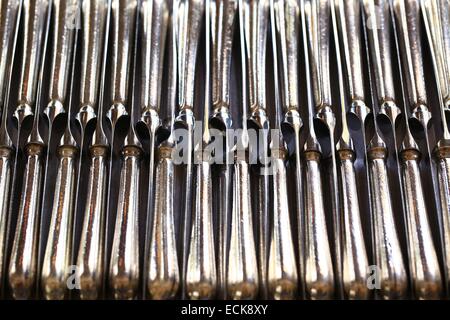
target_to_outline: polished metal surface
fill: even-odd
[[[96,126],[89,149],[90,162],[86,201],[82,209],[83,215],[79,247],[76,257],[76,264],[78,269],[81,299],[96,299],[101,297],[105,272],[104,259],[104,241],[106,214],[106,198],[107,194],[109,147],[103,128],[103,121],[97,121]],[[92,30],[88,33],[83,33],[81,49],[82,53],[82,65],[80,95],[80,110],[77,116],[81,125],[82,135],[81,140],[78,171],[81,172],[83,146],[85,138],[83,135],[89,122],[98,114],[101,120],[103,113],[103,103],[105,74],[110,18],[110,11],[111,1],[102,0],[91,3],[90,7],[86,1],[82,9],[84,29]]]
[[[104,299],[151,300],[356,299],[448,299],[450,280],[450,156],[449,105],[450,0],[68,0],[5,0],[0,2],[0,291],[1,299],[89,300]]]
[[[0,8],[0,32],[1,36],[0,43],[0,104],[3,111],[4,109],[4,104],[3,106],[6,84],[8,77],[8,67],[12,60],[11,52],[13,52],[15,45],[14,39],[16,34],[17,26],[17,22],[19,19],[18,15],[20,11],[21,1],[19,0],[13,0],[9,1],[2,1]]]
[[[130,117],[130,127],[121,151],[122,161],[114,234],[109,265],[109,286],[115,299],[132,299],[136,296],[139,282],[139,234],[138,230],[139,202],[139,188],[141,159],[143,154],[142,149],[135,132],[133,117]],[[135,21],[137,13],[137,1],[113,0],[111,10],[112,34],[112,73],[112,84],[111,93],[112,105],[108,111],[107,116],[111,123],[113,136],[118,119],[128,114],[133,115],[132,108],[126,109],[126,105],[133,105],[128,96],[131,73],[134,77],[134,70],[130,69],[132,55],[137,31]],[[114,135],[110,143],[114,146]]]
[[[308,136],[304,146],[305,172],[305,187],[304,191],[305,201],[305,226],[304,239],[299,239],[305,243],[305,274],[304,278],[306,295],[307,298],[315,300],[322,299],[332,299],[335,294],[335,277],[331,255],[331,250],[327,230],[327,224],[325,216],[325,212],[320,164],[322,156],[321,148],[316,135],[314,128],[313,120],[315,113],[313,97],[313,74],[310,70],[310,61],[309,57],[310,49],[308,45],[307,15],[307,10],[311,10],[310,3],[302,0],[300,9],[301,15],[301,23],[305,61],[305,73],[307,85],[308,121]]]
[[[395,221],[396,215],[393,205],[394,198],[391,194],[391,181],[388,171],[388,150],[386,142],[388,140],[383,136],[379,127],[378,118],[380,114],[380,107],[377,95],[377,91],[376,82],[372,70],[373,60],[371,56],[374,52],[370,52],[368,31],[366,27],[367,23],[367,18],[363,9],[362,14],[366,51],[371,99],[374,117],[373,116],[374,133],[369,142],[367,148],[367,152],[369,172],[369,182],[371,191],[372,221],[373,256],[375,264],[380,272],[380,290],[376,293],[376,297],[382,299],[401,299],[407,297],[408,283],[408,277],[400,244],[399,232],[398,232]],[[378,43],[378,36],[375,34],[372,40]],[[396,147],[394,156],[398,157]]]
[[[57,149],[59,161],[51,215],[50,230],[47,241],[41,274],[41,283],[46,299],[63,299],[66,293],[68,270],[71,263],[73,216],[75,169],[77,150],[76,144],[70,131],[70,122],[67,120],[66,130]],[[54,35],[52,53],[52,61],[50,75],[49,103],[44,111],[49,120],[49,136],[51,138],[52,122],[61,114],[70,110],[67,99],[69,74],[73,76],[73,69],[69,69],[74,62],[73,56],[74,40],[74,30],[69,20],[70,16],[70,10],[77,7],[77,1],[53,1],[54,24],[57,31]],[[48,147],[51,141],[49,138]]]
[[[173,137],[170,137],[158,146],[158,149],[154,148],[156,131],[160,124],[159,114],[161,97],[161,84],[166,38],[170,49],[167,55],[170,60],[170,68],[169,97],[170,109],[174,110],[176,87],[176,74],[175,17],[173,11],[169,20],[169,7],[165,1],[154,1],[142,4],[141,15],[143,15],[144,41],[142,58],[143,64],[149,66],[149,70],[144,72],[141,91],[143,95],[141,104],[142,112],[141,119],[146,123],[150,136],[149,162],[150,166],[149,172],[148,209],[148,221],[154,220],[147,233],[146,258],[146,281],[145,285],[152,299],[169,299],[175,297],[179,287],[180,277],[176,244],[174,214],[174,181],[175,169],[172,154],[174,147]],[[154,150],[157,151],[155,185],[155,196],[153,202],[153,176]],[[172,131],[172,123],[175,116],[173,111],[170,114]],[[151,74],[147,74],[150,70],[155,70]],[[170,31],[168,35],[169,22],[170,20]],[[153,45],[156,40],[158,45]]]
[[[230,87],[231,63],[235,25],[237,19],[238,5],[238,0],[226,0],[224,1],[212,1],[210,6],[211,16],[212,52],[212,103],[213,109],[211,119],[211,125],[216,128],[226,133],[227,130],[232,128],[232,120],[230,110]],[[218,263],[218,275],[219,297],[226,298],[228,294],[227,289],[226,278],[228,259],[228,248],[229,238],[228,225],[235,223],[230,216],[232,209],[231,198],[230,196],[234,187],[232,184],[232,166],[225,161],[221,167],[218,178],[220,198],[218,208],[219,247],[217,259]],[[231,142],[226,138],[224,144],[224,161],[230,157]],[[232,297],[236,294],[231,291],[230,296]],[[249,249],[251,255],[252,248]]]
[[[44,64],[47,51],[47,44],[51,13],[48,1],[24,1],[25,43],[23,50],[21,75],[20,80],[18,107],[16,108],[15,115],[18,120],[19,129],[24,118],[34,113],[33,126],[24,149],[26,160],[25,170],[23,174],[23,180],[20,205],[9,265],[8,276],[8,281],[12,291],[12,295],[17,299],[27,299],[33,297],[38,268],[37,261],[39,238],[41,188],[43,172],[43,161],[45,145],[39,133],[39,119],[41,95],[44,70]]]
[[[178,83],[177,93],[178,97],[178,111],[176,121],[187,129],[186,136],[186,158],[184,165],[184,189],[185,195],[183,203],[183,213],[180,221],[182,250],[181,248],[181,275],[182,283],[181,294],[184,299],[188,293],[186,285],[186,281],[188,262],[189,246],[191,234],[191,221],[194,192],[193,182],[194,178],[193,153],[193,136],[194,124],[196,119],[194,113],[194,94],[196,74],[196,63],[202,23],[205,10],[205,5],[204,1],[194,0],[176,0],[175,3],[177,15],[177,39],[178,65],[177,69],[178,73],[177,79]]]
[[[6,247],[6,240],[8,218],[11,188],[14,151],[12,147],[12,142],[7,131],[6,125],[8,116],[7,107],[9,100],[9,93],[11,84],[12,68],[17,40],[20,21],[20,17],[22,2],[13,0],[3,2],[0,11],[0,21],[3,21],[0,25],[1,42],[0,45],[0,102],[1,114],[0,137],[0,279],[1,283],[5,283],[3,278],[6,255],[5,253]]]
[[[400,150],[400,155],[402,166],[403,187],[404,191],[405,199],[409,262],[410,266],[410,275],[412,282],[412,289],[414,296],[418,299],[436,299],[440,297],[442,292],[442,282],[440,270],[430,228],[428,214],[428,210],[426,206],[421,174],[419,168],[419,162],[421,157],[421,153],[417,144],[412,135],[407,118],[405,116],[405,122],[406,132]],[[394,17],[394,4],[389,1],[396,50],[399,67],[399,72],[402,82],[402,93],[405,115],[409,114],[407,106],[408,101],[407,90],[403,81],[403,75],[408,76],[408,71],[403,74],[402,63],[406,63],[410,71],[412,69],[410,61],[407,54],[401,52],[402,47],[401,43],[407,43],[405,37],[401,38],[401,32],[398,31]],[[401,16],[400,23],[400,28],[405,35],[407,29],[406,16]],[[405,14],[404,3],[400,3]],[[403,49],[409,48],[403,44]]]

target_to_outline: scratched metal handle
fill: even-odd
[[[366,282],[366,276],[368,269],[368,263],[361,222],[355,169],[353,164],[355,155],[353,150],[338,150],[340,162],[342,200],[343,226],[343,287],[347,298],[352,299],[366,299],[369,294],[368,288]]]
[[[11,169],[13,150],[8,147],[2,147],[0,150],[0,190],[2,190],[0,197],[0,281],[4,281],[3,274],[3,264],[5,260],[6,239],[7,221],[7,214],[9,205],[9,201],[11,178]]]
[[[67,278],[69,274],[70,258],[72,245],[71,241],[72,227],[73,206],[75,171],[75,163],[77,152],[77,148],[69,145],[61,145],[58,150],[59,161],[56,181],[55,194],[48,238],[44,259],[41,278],[42,286],[45,298],[49,300],[60,300],[64,299],[67,288]]]
[[[6,86],[6,81],[7,81],[9,65],[11,62],[11,55],[13,51],[14,41],[15,35],[16,37],[17,22],[19,19],[18,15],[19,11],[20,0],[5,0],[0,5],[0,9],[2,13],[2,23],[0,26],[0,108],[4,109],[3,103]]]
[[[139,192],[140,162],[142,154],[142,150],[138,147],[131,145],[127,145],[122,151],[123,159],[120,180],[118,204],[111,258],[109,276],[110,287],[116,299],[133,299],[137,292],[139,277],[139,235],[138,216]]]
[[[411,266],[410,269],[413,285],[412,289],[417,299],[437,299],[441,296],[442,287],[441,276],[439,266],[428,220],[428,216],[424,196],[424,192],[418,163],[420,155],[418,151],[414,149],[407,149],[402,151],[401,156],[402,162],[402,171],[407,212],[408,235],[409,251],[411,255],[409,258]]]
[[[379,294],[382,299],[401,299],[406,297],[408,286],[408,281],[405,267],[398,236],[395,225],[395,215],[392,204],[386,161],[387,155],[387,151],[384,143],[376,141],[368,151],[370,174],[371,181],[370,182],[373,198],[374,228],[374,238],[375,262],[378,267],[380,286],[380,292]]]
[[[41,185],[43,170],[42,158],[44,151],[44,146],[39,143],[31,143],[26,146],[25,150],[27,157],[26,167],[24,173],[24,178],[20,200],[20,205],[17,225],[11,254],[11,258],[9,268],[9,284],[15,299],[29,299],[33,294],[33,289],[35,285],[37,268],[37,256],[40,203]]]
[[[424,110],[430,116],[427,106],[426,87],[425,82],[422,51],[421,34],[420,7],[420,2],[417,0],[394,0],[394,9],[397,17],[400,42],[400,48],[402,49],[406,81],[408,97],[411,110],[414,114],[417,108],[421,108],[422,115]]]
[[[320,169],[320,153],[314,152],[305,152],[306,164],[305,201],[306,214],[305,221],[306,256],[305,267],[305,286],[308,297],[312,299],[330,299],[334,298],[335,288],[333,268],[331,257],[331,251],[328,238],[323,197],[323,192]]]
[[[38,76],[40,68],[38,61],[41,61],[42,48],[48,7],[48,0],[24,0],[23,5],[23,10],[24,26],[23,30],[21,72],[19,86],[18,105],[13,115],[18,119],[19,125],[27,117],[33,115],[33,106],[35,101],[37,88]]]
[[[178,78],[179,84],[179,105],[181,109],[186,108],[193,108],[194,104],[194,92],[196,63],[198,46],[201,33],[200,31],[205,8],[204,0],[178,0],[179,3],[178,14],[178,69],[180,73]]]
[[[92,300],[98,298],[102,289],[103,269],[104,232],[105,210],[106,195],[107,167],[108,148],[104,146],[94,146],[91,147],[91,161],[87,194],[86,203],[90,205],[85,206],[84,218],[79,250],[77,260],[77,265],[80,278],[80,298]]]
[[[330,23],[330,4],[328,0],[307,0],[305,4],[306,23],[308,29],[309,53],[311,64],[311,71],[313,83],[314,100],[318,111],[323,107],[331,106],[331,91],[329,78],[330,74],[329,61]]]
[[[384,0],[364,0],[364,5],[365,15],[368,20],[367,30],[370,42],[370,49],[372,52],[375,80],[379,102],[395,101],[395,88],[393,79],[392,66],[393,65],[391,53],[392,51],[390,34],[391,30],[391,22],[389,10],[389,2]],[[383,105],[381,112],[383,112]]]
[[[214,18],[212,23],[213,45],[213,68],[212,95],[214,110],[213,116],[220,116],[221,112],[227,114],[230,104],[230,86],[231,60],[233,43],[235,20],[237,16],[237,5],[238,1],[234,0],[227,0],[223,1],[217,1],[211,9],[216,11],[210,15]]]
[[[231,227],[230,244],[228,259],[227,284],[227,291],[230,298],[237,300],[246,300],[256,298],[258,291],[258,267],[257,262],[253,228],[253,222],[251,206],[250,181],[249,166],[245,160],[236,160],[234,175],[233,203]]]
[[[152,299],[169,299],[174,297],[178,290],[180,278],[175,235],[174,212],[174,164],[171,158],[173,149],[169,146],[161,146],[159,150],[160,156],[156,170],[156,177],[155,184],[159,186],[156,190],[154,205],[154,214],[150,247],[150,258],[147,287]]]
[[[212,210],[212,192],[211,167],[208,162],[202,160],[196,167],[195,190],[194,208],[190,244],[190,248],[187,265],[186,284],[187,296],[192,299],[211,299],[215,297],[217,286],[217,277],[213,231]]]
[[[82,10],[83,32],[82,43],[83,43],[81,67],[81,83],[80,108],[78,118],[84,127],[91,119],[95,118],[95,112],[94,107],[97,103],[99,84],[101,60],[101,54],[104,41],[105,30],[105,24],[108,6],[108,0],[93,0],[89,1],[83,1]]]
[[[293,299],[297,296],[297,284],[298,280],[296,264],[289,212],[287,193],[287,182],[286,171],[284,161],[284,155],[279,154],[279,158],[274,159],[273,167],[275,171],[273,177],[273,188],[274,192],[273,209],[273,227],[271,235],[268,269],[268,283],[269,293],[273,298],[278,300]]]

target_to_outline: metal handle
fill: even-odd
[[[375,262],[379,273],[380,292],[379,294],[382,299],[401,299],[406,297],[408,286],[408,281],[405,267],[395,223],[395,218],[392,203],[387,168],[386,164],[387,152],[386,147],[377,141],[368,151],[370,174],[370,184],[373,197],[374,237]]]
[[[16,33],[19,9],[21,2],[20,0],[5,0],[0,5],[0,9],[2,13],[2,24],[0,24],[0,107],[3,108],[4,95],[6,88],[6,81],[8,74],[7,70],[8,70],[12,59],[11,55],[13,51],[14,40]]]
[[[151,109],[158,111],[160,106],[161,86],[162,80],[165,44],[169,18],[168,2],[164,0],[146,0],[141,3],[140,13],[142,17],[142,57],[141,59],[142,63],[140,67],[142,69],[141,100],[142,112],[145,113]]]
[[[298,1],[284,0],[278,0],[274,2],[275,16],[275,20],[278,37],[280,43],[281,77],[281,89],[282,105],[286,112],[292,109],[298,110],[299,105],[298,70],[299,44],[299,39],[298,39],[300,19],[299,10],[300,12]]]
[[[0,197],[0,279],[0,283],[4,283],[3,272],[4,268],[2,267],[6,257],[6,241],[7,219],[7,214],[9,205],[9,201],[11,178],[11,169],[13,150],[8,147],[2,147],[0,150],[0,190],[2,190]]]
[[[344,66],[346,71],[348,88],[351,102],[360,101],[364,101],[365,99],[362,62],[361,35],[361,23],[360,8],[360,1],[336,0],[336,7],[338,14],[344,52],[344,56],[346,60]]]
[[[139,231],[138,220],[140,161],[142,154],[142,150],[138,147],[131,145],[126,145],[122,151],[123,159],[120,180],[118,206],[116,219],[111,257],[109,276],[109,281],[113,294],[116,299],[133,299],[137,292],[139,277]]]
[[[254,238],[252,213],[251,206],[250,181],[249,166],[246,161],[237,159],[234,168],[234,181],[232,217],[231,226],[230,245],[228,259],[227,284],[227,292],[229,297],[238,300],[246,300],[256,298],[258,291],[258,268],[256,256],[256,250]]]
[[[408,238],[410,257],[410,270],[413,283],[413,291],[417,299],[439,299],[442,289],[441,276],[439,266],[428,220],[428,215],[425,202],[424,195],[418,162],[420,155],[418,151],[414,149],[406,149],[401,152],[403,183],[407,212]]]
[[[82,10],[83,32],[82,46],[81,81],[80,110],[78,116],[84,127],[91,119],[95,118],[95,107],[98,97],[101,61],[102,57],[101,53],[103,47],[105,32],[105,24],[108,7],[108,0],[93,0],[89,1],[83,1]]]
[[[309,55],[310,59],[313,84],[314,99],[317,110],[320,110],[322,107],[331,106],[331,91],[329,77],[330,77],[329,60],[330,14],[330,4],[328,0],[308,0],[305,4],[305,9],[309,46]]]
[[[33,114],[33,106],[36,98],[38,78],[40,67],[41,56],[46,23],[48,4],[48,0],[24,0],[23,5],[24,15],[23,43],[22,51],[21,72],[19,86],[18,105],[15,111],[14,115],[18,120],[20,124],[27,117]]]
[[[320,169],[320,153],[312,151],[305,153],[306,162],[305,203],[306,208],[305,227],[305,239],[306,243],[305,247],[306,251],[305,264],[305,286],[308,297],[312,299],[329,299],[333,298],[335,291],[334,275],[328,238],[323,197],[323,192]]]
[[[154,205],[154,214],[150,247],[150,258],[147,287],[150,294],[153,299],[169,299],[174,297],[178,290],[180,278],[175,235],[174,212],[174,164],[171,158],[173,149],[171,147],[162,145],[159,150],[160,158],[157,165],[155,182],[157,186]]]
[[[418,107],[426,108],[427,102],[423,63],[422,51],[420,17],[420,3],[416,0],[401,1],[395,0],[394,5],[395,14],[397,16],[400,44],[402,50],[408,97],[412,112]]]
[[[75,163],[77,152],[77,148],[69,145],[63,145],[58,148],[59,163],[56,181],[55,194],[53,202],[50,226],[46,249],[43,264],[41,280],[45,298],[49,300],[60,300],[64,299],[67,288],[66,280],[69,275],[70,258],[72,247],[71,239],[75,174]]]
[[[349,299],[367,299],[369,293],[366,281],[366,276],[368,269],[368,263],[361,222],[358,197],[355,169],[353,165],[355,153],[351,150],[339,150],[338,152],[340,163],[341,188],[342,196],[341,195],[343,217],[342,221],[343,225],[343,286],[345,294]]]
[[[29,299],[33,294],[33,290],[36,280],[37,262],[38,234],[40,205],[41,183],[43,171],[42,157],[44,152],[44,146],[39,143],[29,143],[25,148],[27,159],[22,189],[18,219],[11,255],[9,270],[9,284],[15,299]]]
[[[237,0],[226,0],[224,1],[218,1],[212,5],[211,10],[214,10],[211,15],[214,19],[212,19],[213,51],[213,66],[212,99],[215,112],[221,113],[221,108],[228,109],[230,104],[230,84],[231,62],[235,21],[237,14]]]
[[[372,52],[372,64],[374,67],[375,80],[379,102],[383,103],[387,101],[395,101],[395,93],[392,69],[391,44],[391,39],[390,35],[391,29],[391,22],[389,10],[389,5],[388,1],[380,0],[364,0],[365,15],[368,19],[367,24],[367,29],[369,38],[370,48]]]
[[[188,257],[186,279],[186,288],[189,299],[212,299],[216,296],[217,279],[215,259],[212,213],[212,194],[211,165],[206,161],[202,160],[196,167],[195,189],[194,208],[190,244],[190,249]]]
[[[107,164],[108,148],[104,146],[97,146],[95,145],[91,147],[91,161],[88,186],[84,218],[78,255],[77,262],[78,271],[80,279],[80,298],[92,300],[99,297],[102,287],[102,282],[104,270],[103,262],[104,230],[106,195],[107,171]]]
[[[194,92],[196,63],[198,46],[201,33],[200,31],[205,8],[205,4],[203,0],[178,0],[178,54],[178,66],[179,74],[178,78],[179,84],[179,105],[181,109],[190,108],[194,108]]]
[[[287,180],[283,156],[281,153],[278,158],[273,158],[273,168],[274,172],[273,181],[274,198],[273,203],[273,227],[271,235],[271,239],[268,268],[268,282],[269,294],[276,300],[294,299],[297,294],[297,284],[298,280],[290,219],[287,194]],[[283,151],[277,151],[282,153]]]
[[[439,149],[436,150],[439,186],[441,206],[443,221],[444,243],[444,247],[445,267],[448,275],[450,271],[450,143],[447,139],[446,145],[441,145]]]
[[[75,15],[78,9],[77,0],[72,0],[68,1],[64,0],[53,0],[52,2],[54,17],[54,30],[56,30],[53,37],[53,44],[51,68],[50,86],[49,91],[49,99],[52,103],[47,107],[59,107],[62,109],[56,110],[45,110],[50,119],[52,119],[52,112],[58,113],[59,112],[64,111],[63,106],[66,97],[69,74],[69,69],[71,61],[73,46],[73,31],[76,26],[71,25],[75,22],[70,20],[70,14]]]
[[[266,107],[266,90],[265,86],[266,82],[266,52],[267,36],[269,20],[269,0],[255,0],[257,1],[243,0],[244,12],[244,20],[246,48],[248,49],[247,64],[248,68],[249,86],[249,105],[252,109],[257,108],[262,111],[264,111]]]
[[[111,13],[111,17],[112,27],[111,31],[112,43],[112,54],[111,87],[110,96],[112,105],[106,114],[114,127],[118,120],[123,116],[129,114],[125,106],[128,101],[129,86],[131,57],[133,43],[135,27],[135,19],[137,4],[137,0],[112,0]]]

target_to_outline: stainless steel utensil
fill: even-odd
[[[109,146],[103,127],[103,109],[106,67],[110,21],[110,15],[111,1],[99,0],[101,1],[84,1],[82,9],[84,28],[82,43],[82,61],[80,109],[78,114],[81,130],[81,139],[78,172],[81,172],[83,148],[87,128],[94,119],[98,117],[90,146],[90,165],[86,201],[83,205],[83,221],[79,246],[76,261],[80,282],[80,299],[96,299],[100,297],[103,289],[104,267],[105,223],[108,168]]]
[[[39,111],[44,74],[44,68],[47,49],[47,41],[51,15],[51,3],[45,0],[40,1],[24,1],[24,17],[25,21],[24,42],[18,104],[15,113],[19,128],[25,119],[34,114],[34,118],[32,130],[24,147],[26,158],[26,165],[24,173],[19,212],[10,260],[8,278],[14,299],[26,299],[32,297],[37,275],[37,255],[40,214],[41,187],[43,171],[43,160],[45,149],[45,145],[39,133]]]
[[[417,299],[436,299],[440,297],[442,288],[441,275],[428,221],[428,214],[425,202],[422,181],[419,168],[419,164],[421,153],[416,142],[411,133],[408,121],[405,117],[405,123],[406,131],[400,151],[400,155],[402,162],[403,185],[407,209],[408,239],[410,269],[413,285],[412,291]],[[402,82],[402,90],[405,115],[409,115],[407,104],[406,88],[404,87],[401,55],[400,46],[400,34],[397,30],[396,23],[394,19],[394,4],[389,0],[390,13],[394,30],[394,36],[399,67],[399,72]],[[406,29],[406,16],[402,16],[403,33]],[[406,37],[401,40],[406,41]],[[407,60],[406,65],[410,65]]]
[[[370,184],[372,195],[372,200],[371,205],[373,209],[372,229],[373,237],[374,262],[377,267],[376,269],[379,274],[379,291],[376,292],[375,297],[383,299],[401,299],[406,297],[408,286],[408,279],[401,249],[395,221],[395,213],[393,207],[393,200],[391,194],[387,164],[388,152],[388,148],[378,124],[378,117],[380,114],[380,108],[374,79],[372,69],[374,65],[381,66],[379,49],[370,53],[368,32],[367,27],[367,19],[364,10],[362,10],[362,17],[367,59],[368,72],[373,112],[373,117],[374,133],[367,147],[367,156],[369,161],[370,179]],[[373,34],[373,43],[377,45],[379,40],[377,34]],[[371,55],[375,55],[372,59],[379,62],[371,64]]]
[[[309,47],[311,43],[312,29],[307,29],[307,19],[310,18],[313,3],[302,0],[300,8],[303,41],[305,61],[305,73],[307,86],[308,118],[308,135],[304,147],[304,153],[306,173],[305,188],[305,232],[304,236],[305,246],[305,289],[307,298],[314,299],[330,299],[334,297],[335,291],[335,286],[333,266],[332,262],[330,245],[328,238],[323,197],[322,180],[320,168],[320,163],[322,156],[321,148],[315,132],[313,120],[315,113],[313,94],[312,72],[310,69],[310,60],[309,56],[311,51]]]
[[[128,98],[131,58],[134,39],[137,35],[138,29],[136,28],[135,17],[137,13],[137,1],[113,0],[112,5],[111,17],[113,22],[112,37],[112,62],[114,66],[112,72],[112,88],[111,95],[112,105],[108,111],[107,116],[111,123],[113,135],[118,120],[126,115],[130,115],[130,122],[129,131],[125,139],[121,153],[123,159],[122,163],[117,210],[109,269],[109,283],[113,296],[117,299],[133,299],[137,293],[139,278],[139,230],[138,225],[140,165],[143,151],[134,129],[133,110],[127,111],[126,106],[129,102]],[[111,140],[111,147],[115,143]]]
[[[53,23],[57,31],[54,35],[52,53],[52,62],[50,83],[49,102],[44,112],[49,119],[49,138],[47,144],[49,153],[53,122],[62,114],[67,113],[66,128],[57,150],[59,160],[51,214],[50,226],[41,273],[41,280],[43,292],[46,299],[56,299],[60,300],[65,297],[67,286],[66,280],[69,275],[69,267],[71,263],[73,202],[74,198],[75,164],[78,151],[76,143],[70,130],[70,95],[71,91],[68,90],[69,74],[73,80],[73,65],[75,61],[74,57],[75,31],[69,19],[73,18],[69,14],[73,8],[78,6],[77,1],[64,1],[54,0],[52,4],[54,15]],[[44,207],[41,217],[46,214]],[[41,231],[40,238],[44,239]],[[45,198],[45,187],[43,195]],[[47,155],[47,164],[49,155]]]

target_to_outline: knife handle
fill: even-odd
[[[159,150],[159,160],[157,164],[156,171],[154,209],[154,216],[152,230],[152,235],[150,245],[150,256],[147,287],[152,299],[169,299],[174,298],[178,290],[180,278],[178,263],[178,259],[176,247],[174,215],[174,164],[171,157],[173,149],[169,146],[161,146]]]
[[[133,145],[126,145],[122,151],[123,160],[120,178],[118,205],[113,243],[111,257],[109,276],[110,287],[116,299],[133,299],[137,292],[139,277],[139,233],[138,218],[139,190],[140,162],[142,154],[142,149]]]
[[[338,155],[340,164],[340,170],[342,199],[343,229],[343,286],[346,297],[350,299],[367,299],[369,294],[368,288],[366,284],[366,276],[368,269],[368,263],[361,222],[358,195],[356,178],[354,164],[354,154],[353,150],[342,149],[338,151]]]
[[[39,143],[29,143],[25,148],[27,158],[26,167],[24,173],[24,178],[20,200],[20,205],[17,225],[13,243],[9,268],[9,284],[12,290],[13,297],[16,299],[27,299],[32,297],[36,279],[38,238],[41,186],[43,170],[42,159],[44,152],[44,145]]]
[[[274,171],[273,177],[273,226],[271,234],[268,269],[268,283],[269,293],[274,299],[279,300],[294,299],[297,294],[297,284],[298,280],[292,233],[291,230],[290,214],[288,205],[286,172],[284,161],[284,155],[285,151],[281,150],[271,151],[278,154],[273,159],[272,167]]]
[[[230,244],[228,259],[227,284],[227,291],[230,298],[237,300],[244,300],[255,299],[258,293],[258,269],[254,236],[251,202],[249,166],[246,161],[237,159],[234,167],[234,171],[233,186],[234,184]]]
[[[211,167],[207,161],[202,160],[196,167],[195,192],[192,226],[190,244],[190,249],[188,257],[186,279],[186,286],[187,294],[190,299],[211,299],[215,297],[217,286],[217,277],[215,259],[212,213],[212,190]]]
[[[395,215],[393,209],[386,164],[387,150],[383,147],[374,147],[369,150],[368,155],[369,159],[370,181],[371,191],[373,195],[372,202],[374,222],[374,238],[375,262],[381,272],[379,280],[380,282],[380,291],[379,296],[383,299],[401,299],[406,297],[408,288],[408,281],[404,262],[397,232],[395,225]]]
[[[413,291],[417,299],[437,299],[441,296],[442,287],[441,276],[438,262],[429,224],[422,183],[419,167],[420,153],[415,149],[406,149],[401,152],[402,166],[402,172],[407,213],[408,239],[410,258],[410,270],[413,283]]]
[[[63,145],[58,149],[59,162],[52,211],[50,227],[43,264],[41,280],[44,295],[47,300],[60,300],[64,299],[67,289],[67,283],[68,269],[71,263],[70,258],[72,245],[71,241],[72,227],[73,206],[75,173],[75,162],[77,154],[77,148],[73,146]]]
[[[11,183],[11,166],[13,151],[10,147],[1,147],[0,150],[0,287],[4,282],[3,273],[4,269],[3,268],[6,256],[6,237],[7,223],[9,203],[9,199]]]
[[[103,262],[104,242],[104,233],[105,213],[106,197],[107,169],[108,147],[104,146],[93,146],[91,149],[91,161],[87,194],[80,244],[77,260],[77,264],[80,280],[80,298],[92,300],[99,297],[102,287],[102,282],[104,270]]]
[[[306,242],[305,249],[306,256],[305,267],[305,286],[308,297],[313,300],[324,299],[330,299],[334,298],[335,288],[333,268],[331,257],[331,252],[328,238],[323,197],[323,192],[320,169],[320,163],[321,153],[314,151],[309,151],[305,153],[306,166],[305,201],[306,210],[305,229],[305,238]]]

